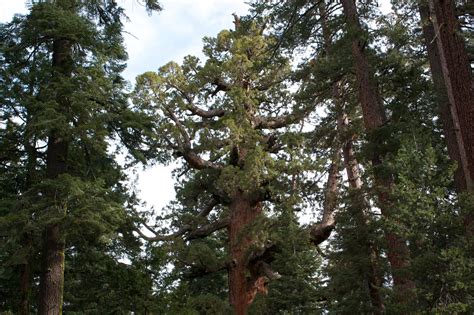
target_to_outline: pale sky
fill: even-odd
[[[207,36],[215,36],[219,31],[233,27],[233,21],[232,12],[241,15],[247,14],[248,6],[244,0],[161,0],[164,10],[151,16],[148,15],[139,0],[118,0],[119,4],[123,6],[127,15],[131,19],[126,24],[125,42],[129,56],[128,65],[123,76],[133,84],[136,76],[146,71],[154,71],[169,61],[181,62],[182,58],[187,55],[195,55],[202,58],[202,37]],[[144,171],[140,171],[137,186],[140,198],[148,204],[158,210],[165,206],[175,195],[171,173],[171,167],[155,166]],[[0,22],[9,22],[15,13],[27,13],[24,0],[0,0]],[[389,0],[378,1],[385,13],[390,7]]]
[[[126,24],[125,42],[129,56],[128,65],[123,76],[133,84],[136,76],[146,71],[155,71],[161,66],[170,61],[180,62],[185,55],[195,55],[202,58],[202,37],[207,36],[215,36],[219,31],[233,27],[233,21],[232,12],[241,15],[246,14],[248,7],[243,0],[161,0],[164,10],[149,16],[138,0],[118,0],[119,4],[125,8],[127,16],[131,19]],[[154,166],[144,171],[140,171],[137,186],[140,198],[158,210],[165,206],[175,196],[174,187],[174,182],[171,176],[172,167]],[[0,0],[0,22],[9,22],[15,13],[23,14],[29,12],[25,6],[26,0]]]

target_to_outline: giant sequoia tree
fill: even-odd
[[[472,75],[472,62],[467,51],[465,41],[461,31],[460,22],[457,17],[455,1],[430,1],[426,3],[421,1],[418,5],[423,28],[423,35],[425,39],[433,81],[437,88],[438,104],[446,138],[449,153],[452,160],[458,162],[455,183],[458,192],[474,192],[473,180],[474,176],[474,137],[473,133],[474,117],[474,87]],[[469,213],[464,217],[466,232],[473,235],[473,215]]]
[[[235,28],[204,39],[204,61],[188,55],[181,64],[170,62],[157,71],[141,74],[129,101],[121,74],[126,57],[121,35],[124,12],[114,1],[53,0],[32,2],[30,13],[0,27],[0,311],[27,314],[94,313],[225,314],[328,313],[343,314],[472,313],[474,292],[472,218],[472,80],[468,38],[472,38],[472,5],[463,1],[392,1],[392,14],[381,14],[373,1],[254,1],[252,16],[234,18]],[[139,201],[125,184],[124,170],[114,159],[113,147],[128,149],[133,161],[175,164],[176,198],[157,216],[135,210]],[[308,225],[299,222],[310,212],[321,220]],[[156,0],[146,0],[148,10],[160,10]],[[144,245],[137,236],[149,241]]]
[[[258,291],[265,291],[266,281],[277,276],[269,267],[276,246],[267,236],[268,223],[266,219],[274,202],[289,195],[280,191],[289,184],[284,175],[304,171],[304,159],[298,156],[298,135],[292,126],[299,122],[312,108],[314,100],[295,102],[289,95],[290,69],[288,60],[276,54],[270,49],[273,39],[262,34],[262,30],[254,24],[235,18],[235,31],[223,31],[215,38],[206,38],[204,51],[208,59],[203,66],[196,57],[186,57],[181,67],[172,61],[155,72],[146,73],[137,78],[135,104],[156,116],[156,131],[161,143],[161,150],[157,152],[162,159],[179,158],[183,161],[182,176],[186,176],[178,196],[180,205],[173,217],[177,230],[168,236],[152,230],[156,235],[147,239],[159,241],[183,238],[187,242],[197,238],[202,238],[222,229],[227,229],[228,247],[228,259],[224,258],[221,268],[228,269],[229,297],[236,314],[244,314]],[[205,271],[212,271],[213,266],[203,266]]]

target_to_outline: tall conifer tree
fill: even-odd
[[[295,147],[302,137],[295,132],[294,126],[313,109],[314,101],[292,102],[288,88],[291,81],[291,74],[288,60],[270,50],[273,39],[262,34],[262,29],[255,24],[235,17],[235,31],[223,31],[215,38],[207,38],[204,52],[209,59],[202,66],[196,57],[186,57],[182,66],[172,62],[159,69],[158,73],[148,72],[137,78],[135,103],[156,116],[156,131],[161,139],[161,150],[157,153],[166,161],[172,156],[182,158],[184,175],[183,189],[179,196],[180,207],[174,210],[177,230],[168,236],[150,230],[157,235],[148,239],[158,241],[184,238],[191,245],[193,239],[206,237],[219,230],[227,229],[228,245],[228,257],[221,267],[228,269],[229,298],[236,314],[245,314],[257,292],[266,292],[266,281],[277,276],[269,267],[276,246],[268,236],[268,214],[278,195],[286,195],[278,186],[288,184],[284,176],[298,165],[304,170],[304,159]]]
[[[63,303],[65,251],[68,238],[73,239],[74,230],[83,229],[84,237],[93,235],[97,238],[112,231],[125,216],[121,203],[125,202],[121,182],[124,178],[119,167],[108,152],[111,142],[118,133],[124,133],[123,138],[130,138],[123,127],[125,121],[135,116],[128,107],[123,90],[126,82],[120,76],[127,56],[122,44],[122,28],[123,10],[113,1],[90,1],[58,0],[33,2],[28,16],[16,16],[11,23],[3,25],[1,30],[2,86],[2,141],[10,144],[2,153],[5,170],[13,172],[16,166],[16,177],[20,184],[11,188],[10,209],[5,209],[5,215],[14,220],[20,213],[25,223],[20,243],[28,249],[41,252],[41,264],[39,298],[37,311],[41,314],[61,314]],[[30,279],[30,253],[22,253],[20,312],[27,313],[29,309],[27,295]],[[149,1],[149,9],[159,9],[157,1]],[[42,246],[31,247],[40,243],[31,237],[41,237]]]

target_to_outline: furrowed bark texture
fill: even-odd
[[[230,252],[232,261],[229,267],[229,295],[230,303],[233,307],[236,315],[245,315],[249,305],[253,300],[257,292],[264,289],[263,277],[259,277],[255,279],[247,277],[248,271],[248,253],[247,251],[252,240],[245,229],[252,223],[262,210],[260,203],[251,201],[245,193],[238,191],[233,197],[230,206],[231,218],[228,230],[229,234],[230,248]]]
[[[473,191],[474,165],[474,89],[469,58],[465,46],[455,11],[454,1],[440,0],[430,0],[431,18],[435,32],[439,60],[444,79],[447,95],[450,106],[451,117],[456,131],[459,129],[459,135],[457,138],[461,163],[465,177],[465,185],[468,191]]]
[[[466,164],[461,157],[459,146],[462,142],[462,137],[459,126],[455,127],[451,113],[451,105],[448,97],[440,58],[436,41],[436,34],[430,16],[430,11],[428,3],[419,2],[418,7],[421,20],[423,35],[427,52],[438,105],[438,110],[443,127],[448,151],[450,158],[457,163],[457,168],[454,175],[454,180],[456,189],[459,193],[467,188],[466,183]]]
[[[429,4],[432,22],[434,27],[439,61],[444,80],[451,118],[454,126],[459,157],[459,166],[462,170],[464,182],[460,182],[456,185],[463,191],[474,193],[474,83],[472,78],[471,67],[469,59],[456,15],[454,1],[440,0],[430,0]],[[467,235],[474,236],[474,214],[470,213],[464,216],[464,224]]]
[[[64,278],[64,253],[65,247],[64,238],[62,234],[60,223],[54,223],[45,227],[43,234],[43,244],[42,261],[40,281],[39,314],[57,315],[62,313]],[[46,173],[47,179],[56,179],[58,176],[67,172],[68,141],[64,137],[59,131],[53,130],[48,140]],[[59,80],[71,77],[71,53],[72,45],[70,41],[66,39],[59,39],[54,41],[53,48],[53,58],[54,80]],[[50,190],[47,194],[51,201],[51,208],[46,211],[56,211],[59,218],[64,214],[64,209],[55,203],[55,192]],[[69,107],[67,95],[57,94],[58,112],[67,112]]]
[[[360,40],[356,35],[364,33],[359,21],[357,10],[354,0],[341,0],[341,1],[350,31],[354,35],[351,46],[352,55],[354,59],[356,76],[358,84],[359,99],[362,109],[365,130],[369,135],[385,124],[387,120],[383,106],[375,84],[373,76],[364,52],[365,43]],[[385,233],[385,237],[387,244],[388,259],[391,265],[395,290],[398,291],[398,302],[401,304],[406,304],[411,300],[412,294],[407,291],[415,287],[414,283],[406,270],[410,263],[410,257],[408,248],[405,240],[393,231],[386,229]],[[393,185],[393,180],[386,176],[381,176],[377,171],[375,174],[375,182],[378,188],[378,202],[383,216],[389,218],[393,217],[389,195]],[[378,147],[377,143],[373,143],[375,149],[371,159],[374,167],[381,165],[382,161],[381,153],[376,151]]]

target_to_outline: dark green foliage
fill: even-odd
[[[369,314],[375,312],[368,279],[375,274],[381,282],[377,290],[388,314],[469,314],[474,312],[474,245],[472,235],[467,234],[463,219],[474,212],[473,193],[455,193],[453,182],[454,165],[448,158],[419,21],[417,1],[393,1],[393,14],[381,15],[374,1],[356,2],[364,33],[355,33],[347,24],[339,1],[253,1],[251,16],[235,18],[236,30],[225,30],[204,40],[205,61],[189,55],[181,64],[172,61],[159,69],[139,76],[130,103],[127,83],[121,76],[127,56],[123,43],[122,30],[126,12],[113,0],[59,0],[55,1],[30,1],[30,12],[0,26],[0,312],[20,313],[22,275],[26,275],[30,313],[36,313],[42,236],[45,227],[59,223],[66,243],[64,313],[76,314],[231,314],[227,272],[231,263],[226,225],[215,225],[229,218],[230,204],[237,191],[257,196],[263,210],[241,233],[252,238],[246,253],[248,257],[263,250],[269,266],[282,277],[266,282],[267,295],[258,294],[250,308],[249,314]],[[308,227],[298,221],[300,213],[318,215],[324,208],[324,182],[332,153],[337,152],[350,140],[361,172],[362,186],[354,189],[342,174],[335,228],[331,237],[317,249],[310,243]],[[155,162],[166,164],[183,159],[175,171],[177,197],[160,214],[137,211],[139,201],[129,191],[125,170],[133,164]],[[373,133],[364,132],[350,45],[355,35],[364,47],[388,120]],[[386,230],[406,238],[411,257],[409,268],[401,271],[411,275],[416,286],[410,306],[399,305],[393,285],[393,272],[387,258]],[[46,177],[48,142],[53,136],[67,141],[67,170],[55,178]],[[472,4],[457,0],[461,31],[472,53]],[[51,62],[56,41],[66,39],[71,43],[70,55],[61,72]],[[381,214],[378,195],[383,189],[374,178],[390,179],[393,184],[388,195],[390,217]],[[151,221],[158,242],[143,243],[136,235],[138,225]],[[161,10],[161,5],[155,0],[142,1],[149,13]],[[116,154],[124,148],[128,155],[123,167],[116,160]],[[337,122],[344,113],[350,124],[342,129]],[[375,151],[380,155],[380,165],[371,165]],[[216,203],[204,216],[202,210]]]
[[[387,226],[407,238],[412,254],[412,265],[409,271],[414,275],[417,288],[417,301],[408,311],[448,313],[469,312],[472,305],[472,277],[464,273],[473,262],[469,247],[469,235],[465,235],[461,212],[469,207],[463,202],[459,203],[453,189],[453,165],[448,161],[426,57],[416,1],[393,2],[394,14],[380,16],[372,2],[358,3],[358,11],[364,28],[369,28],[369,37],[362,39],[369,61],[375,72],[375,78],[388,115],[388,122],[375,133],[365,134],[360,129],[360,114],[357,110],[356,87],[350,59],[351,49],[347,36],[352,30],[342,31],[345,23],[336,9],[338,2],[325,2],[326,19],[321,18],[321,3],[304,1],[255,1],[253,5],[254,14],[268,21],[281,46],[291,52],[311,46],[313,51],[309,60],[302,63],[300,74],[306,81],[310,90],[323,96],[331,104],[331,85],[342,78],[345,84],[343,91],[344,109],[351,119],[351,129],[342,138],[357,137],[354,143],[358,160],[364,169],[363,178],[366,185],[361,191],[350,191],[343,195],[343,203],[337,217],[336,235],[329,248],[327,268],[328,285],[324,291],[327,298],[326,310],[336,313],[367,313],[372,311],[367,284],[367,256],[364,244],[368,242],[377,250],[379,274],[385,279],[380,292],[385,299],[386,309],[389,313],[404,313],[408,310],[397,305],[391,291],[390,267],[385,260],[386,253],[382,232]],[[372,170],[380,176],[394,178],[394,188],[390,197],[392,210],[397,214],[389,220],[382,219],[377,208],[369,209],[362,225],[354,206],[352,194],[363,195],[374,202],[378,189],[371,175]],[[334,126],[338,111],[329,105],[329,115],[316,128],[317,146],[334,146],[336,142],[324,141],[335,137]],[[374,150],[382,152],[383,162],[373,170],[369,162]],[[325,26],[333,42],[329,56],[323,40]],[[467,38],[473,31],[463,28]],[[459,12],[467,12],[464,2]],[[465,14],[462,21],[470,18]]]
[[[112,255],[96,252],[115,239],[118,227],[124,224],[126,217],[125,205],[127,198],[126,177],[110,150],[115,138],[126,137],[135,128],[123,126],[139,118],[128,106],[125,91],[126,83],[120,75],[125,66],[127,55],[123,46],[122,29],[123,10],[114,2],[83,2],[64,0],[32,3],[29,15],[15,17],[12,22],[0,26],[0,59],[1,105],[0,138],[1,182],[0,223],[2,231],[0,246],[2,254],[1,261],[2,292],[2,310],[18,310],[21,267],[28,265],[31,271],[27,276],[32,310],[36,310],[37,281],[42,230],[48,225],[60,223],[67,246],[67,259],[91,259],[90,263],[109,271],[122,269],[124,274],[136,267],[122,267]],[[48,140],[53,134],[68,142],[66,173],[54,178],[46,178]],[[65,76],[53,66],[52,55],[55,43],[60,39],[66,39],[74,48],[66,66],[72,76]],[[89,279],[78,276],[84,272],[92,272],[84,265],[82,269],[73,263],[67,264],[67,279],[76,279],[70,283],[83,287]],[[78,289],[66,284],[65,303],[74,310],[76,300],[81,300]],[[132,155],[141,144],[138,138],[135,144],[129,143]],[[120,309],[133,307],[131,302]],[[150,1],[151,10],[157,2]],[[61,98],[67,98],[67,108]],[[145,274],[139,268],[133,272]],[[53,190],[54,200],[49,199]],[[97,290],[101,287],[96,281]]]
[[[288,210],[282,210],[275,221],[275,227],[271,232],[272,240],[279,245],[279,252],[275,254],[275,259],[272,263],[272,267],[282,276],[268,285],[268,295],[258,297],[250,309],[250,314],[322,314],[326,304],[321,271],[320,270],[321,258],[314,247],[310,244],[309,235],[306,230],[301,229],[294,213]]]

